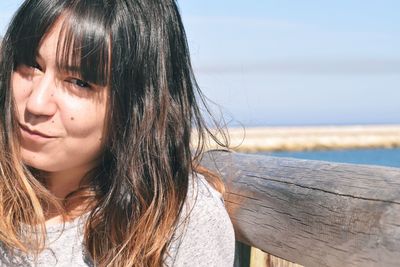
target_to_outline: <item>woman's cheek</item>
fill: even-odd
[[[11,86],[14,97],[17,100],[23,99],[28,97],[29,95],[30,89],[32,86],[32,81],[22,77],[22,75],[17,72],[13,72],[11,82]]]
[[[88,102],[84,101],[80,103],[72,103],[75,102],[80,102],[75,99],[70,101],[65,105],[60,107],[61,111],[62,120],[65,128],[70,137],[77,138],[90,138],[91,141],[101,139],[103,133],[105,118],[105,110],[101,108],[94,104],[94,101],[90,101]]]

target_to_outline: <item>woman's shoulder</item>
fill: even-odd
[[[186,202],[181,212],[180,218],[176,232],[169,250],[170,257],[167,261],[167,265],[172,266],[232,266],[234,258],[235,240],[233,227],[228,214],[225,208],[222,195],[212,187],[202,175],[195,174],[189,177],[189,185]]]
[[[189,176],[188,192],[187,193],[186,205],[192,207],[190,208],[195,208],[199,209],[203,206],[210,207],[221,207],[225,210],[224,202],[222,194],[213,187],[202,174],[196,173]]]
[[[197,220],[206,220],[209,224],[214,223],[231,224],[229,217],[224,204],[224,200],[222,194],[218,191],[208,182],[204,176],[198,173],[195,173],[189,177],[189,184],[186,201],[181,214],[181,219],[190,219],[196,217]]]

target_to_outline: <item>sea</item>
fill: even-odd
[[[327,161],[343,163],[363,164],[370,165],[376,165],[393,167],[400,168],[400,148],[394,148],[392,149],[358,149],[338,150],[316,151],[288,152],[260,152],[255,154],[260,154],[281,157],[286,157],[303,159]]]

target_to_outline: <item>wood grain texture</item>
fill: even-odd
[[[251,247],[251,252],[250,267],[303,267],[303,266],[284,260],[264,252],[258,249],[253,247],[252,249]]]
[[[284,259],[309,267],[336,266],[391,267],[400,266],[400,169],[372,166],[345,164],[250,155],[228,152],[214,151],[206,154],[202,162],[205,166],[218,173],[224,178],[227,188],[225,199],[228,211],[233,222],[238,240]]]

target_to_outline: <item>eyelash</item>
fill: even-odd
[[[40,70],[38,71],[42,71],[43,70],[41,66],[36,62],[33,62],[35,63],[28,65],[32,68],[34,68]]]
[[[24,66],[32,69],[36,69],[42,72],[43,70],[41,66],[36,62],[29,62],[27,63],[20,63],[16,65],[19,66]]]
[[[75,78],[71,78],[67,80],[69,82],[81,88],[85,88],[90,89],[91,87],[91,85],[89,83],[79,79]]]

